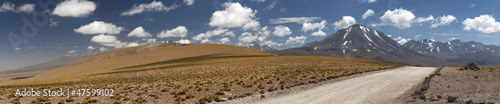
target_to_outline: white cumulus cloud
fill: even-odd
[[[150,3],[138,4],[140,5],[134,4],[129,10],[125,11],[120,14],[122,16],[132,16],[136,14],[139,14],[145,12],[167,12],[171,10],[175,9],[179,6],[174,4],[174,5],[169,6],[163,5],[164,4],[160,1],[154,1]],[[194,1],[193,2],[194,4]]]
[[[225,10],[217,11],[215,11],[210,19],[209,25],[213,27],[226,28],[242,27],[245,30],[259,27],[260,25],[256,18],[255,19],[255,14],[258,12],[248,7],[244,7],[239,3],[235,3],[227,2],[222,5],[225,7]]]
[[[87,49],[87,50],[91,51],[96,49],[96,48],[92,46],[88,46]]]
[[[161,32],[156,36],[160,38],[174,37],[178,37],[183,38],[187,36],[188,32],[188,31],[185,26],[179,26],[171,30],[165,30]]]
[[[289,44],[304,43],[307,38],[306,36],[302,35],[303,36],[289,37],[289,38],[286,42],[287,46]]]
[[[219,29],[211,30],[210,30],[205,33],[201,33],[196,36],[195,36],[191,39],[196,40],[201,40],[211,38],[211,37],[220,35],[224,34],[224,36],[232,36],[230,35],[234,36],[234,33],[233,32],[228,30],[229,29],[225,29],[217,28]]]
[[[291,23],[297,23],[301,24],[311,22],[322,19],[319,17],[286,17],[288,18],[283,18],[271,19],[269,20],[271,24],[276,24]]]
[[[435,21],[434,20],[430,28],[435,28],[442,25],[449,25],[451,22],[456,21],[456,17],[452,15],[448,15],[444,16],[438,17]]]
[[[110,50],[104,47],[101,47],[99,50],[99,51],[104,52]]]
[[[464,27],[463,29],[469,31],[472,29],[473,29],[482,33],[491,33],[500,31],[500,23],[496,21],[496,19],[490,15],[480,15],[480,16],[473,18],[474,19],[468,18],[461,23],[465,26]]]
[[[362,16],[362,19],[366,19],[366,18],[374,15],[374,11],[372,9],[368,9]]]
[[[15,4],[14,4],[10,2],[4,1],[2,5],[0,7],[0,12],[12,12],[19,13],[23,12],[26,13],[30,13],[34,11],[35,9],[35,4],[30,4],[32,3],[26,4],[21,4],[16,10],[15,8]]]
[[[413,20],[416,16],[410,11],[403,9],[396,9],[392,11],[391,10],[387,10],[384,14],[384,15],[380,17],[381,20],[385,22],[390,22],[392,25],[401,29],[407,28],[411,27],[411,24]]]
[[[320,30],[325,28],[326,24],[326,20],[324,20],[318,23],[303,23],[301,30],[302,31],[306,32],[310,30],[314,30],[316,29]]]
[[[91,38],[91,42],[94,42],[105,46],[116,47],[125,45],[127,43],[122,43],[121,41],[116,38],[118,37],[111,35],[107,35],[101,34],[99,35],[94,36]]]
[[[178,43],[185,44],[190,44],[192,42],[190,40],[186,39],[179,39],[181,40],[177,41]]]
[[[128,37],[134,37],[132,36],[139,37],[151,37],[152,35],[150,33],[146,32],[142,26],[140,26],[136,28],[130,32],[127,36]]]
[[[429,17],[419,17],[414,20],[415,22],[420,23],[424,22],[433,21],[434,19],[435,18],[431,15],[427,16]]]
[[[356,24],[356,19],[355,21],[354,17],[350,16],[343,16],[341,20],[337,21],[334,23],[335,27],[335,29],[342,29],[350,26],[354,24]]]
[[[310,35],[315,36],[326,36],[326,33],[321,30],[320,30],[316,32],[314,32]]]
[[[289,27],[280,25],[279,26],[275,26],[274,30],[273,35],[280,37],[284,37],[284,36],[292,34],[292,32]]]
[[[193,5],[195,2],[195,0],[184,0],[183,2],[187,4],[188,5]]]
[[[92,13],[93,12],[94,12],[97,6],[93,1],[81,0],[65,0],[57,5],[56,7],[52,12],[52,14],[57,15],[63,17],[86,17]]]
[[[223,44],[231,41],[230,40],[230,39],[226,37],[222,38],[219,40],[222,44]]]
[[[210,39],[205,39],[201,40],[201,43],[209,43],[210,41]]]
[[[80,28],[76,29],[74,29],[74,31],[82,34],[114,34],[118,34],[125,29],[123,28],[125,27],[119,27],[111,23],[107,23],[102,21],[95,21],[86,25],[82,25]]]
[[[139,43],[135,42],[130,42],[132,43],[128,43],[125,47],[132,47],[139,46]]]

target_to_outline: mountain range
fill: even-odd
[[[356,24],[346,28],[340,30],[324,39],[320,41],[309,43],[301,47],[297,48],[293,48],[270,52],[279,55],[303,55],[326,56],[333,56],[352,57],[373,59],[385,61],[404,63],[411,64],[416,64],[430,66],[435,66],[439,65],[448,64],[446,62],[438,61],[439,59],[418,53],[402,46],[392,39],[384,34],[383,32],[369,28],[363,25]]]
[[[9,70],[3,71],[0,73],[12,73],[25,72],[40,71],[45,72],[43,71],[48,71],[76,62],[87,57],[89,57],[103,52],[104,51],[94,50],[90,50],[86,53],[82,54],[78,54],[77,51],[73,50],[71,50],[64,55],[60,57],[55,60],[38,64],[27,66],[22,68]]]
[[[473,62],[479,65],[492,66],[500,66],[500,51],[500,45],[489,45],[482,43],[473,41],[465,42],[461,41],[457,39],[447,42],[434,41],[435,40],[429,39],[417,40],[419,41],[411,40],[406,43],[402,46],[421,54],[428,55],[434,57],[438,57],[446,62],[453,63],[464,63]]]

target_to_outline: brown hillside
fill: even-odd
[[[157,65],[180,62],[206,59],[224,57],[258,56],[272,56],[272,54],[256,49],[220,44],[188,44],[166,43],[161,43],[157,44],[153,44],[127,48],[111,51],[99,54],[68,65],[48,72],[23,81],[23,82],[58,78],[62,78],[83,75],[102,73],[121,71],[124,69],[128,69],[136,67],[142,67],[152,65]]]

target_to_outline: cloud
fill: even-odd
[[[363,3],[363,2],[372,3],[376,2],[376,0],[358,0]]]
[[[179,39],[181,40],[177,41],[178,43],[185,44],[190,44],[192,42],[190,40],[186,39]]]
[[[356,24],[356,20],[351,16],[344,16],[343,15],[342,20],[337,21],[334,23],[335,27],[335,29],[342,29],[350,26],[354,24]]]
[[[242,33],[240,37],[238,38],[239,42],[240,40],[239,45],[242,45],[250,43],[254,41],[258,40],[259,36],[257,35],[252,35],[252,33],[250,32],[246,32]]]
[[[457,35],[461,35],[457,33],[428,33],[426,34],[437,35],[446,36]]]
[[[235,3],[227,2],[222,5],[225,7],[225,10],[219,11],[215,11],[210,19],[209,25],[212,27],[227,28],[241,27],[245,30],[250,29],[254,29],[260,26],[260,25],[256,18],[255,19],[255,15],[257,12],[248,7],[244,7],[239,3]]]
[[[146,43],[156,43],[157,39],[154,38],[150,38],[146,40]]]
[[[273,1],[270,5],[267,5],[269,6],[265,9],[269,10],[273,8],[274,8],[277,3],[277,1]]]
[[[455,40],[460,38],[456,38],[452,37],[453,38],[449,38],[449,40]]]
[[[471,9],[472,8],[476,6],[476,4],[470,4]]]
[[[258,3],[267,1],[265,0],[251,0],[253,1],[257,1]]]
[[[419,35],[414,36],[414,39],[416,39],[422,36],[423,35],[417,34]]]
[[[25,49],[30,50],[37,49],[34,47],[28,47]]]
[[[139,43],[135,42],[130,42],[132,43],[128,43],[125,47],[132,47],[139,46]]]
[[[286,17],[288,18],[283,18],[271,19],[269,20],[271,24],[276,24],[291,23],[296,23],[301,24],[311,22],[322,19],[319,17]]]
[[[387,10],[384,15],[380,17],[381,20],[385,22],[390,22],[392,25],[401,29],[407,28],[411,27],[411,24],[415,16],[412,12],[404,9],[396,9],[392,11],[391,10]]]
[[[195,36],[191,39],[196,40],[201,40],[211,38],[211,37],[220,35],[224,34],[224,36],[233,36],[234,38],[234,34],[233,32],[228,30],[229,29],[225,29],[217,28],[219,29],[211,30],[210,30],[205,33],[201,33],[196,36]]]
[[[51,27],[56,26],[58,25],[60,21],[56,21],[54,18],[50,18],[49,21],[50,22],[49,26],[53,26]]]
[[[250,32],[245,32],[241,34],[238,38],[239,42],[238,43],[239,46],[247,46],[251,43],[255,41],[264,42],[264,43],[268,41],[265,40],[272,35],[270,30],[266,29],[269,27],[267,26],[260,28],[256,33]]]
[[[122,16],[132,16],[136,14],[139,14],[145,12],[168,12],[177,8],[179,6],[177,5],[166,6],[160,1],[154,1],[150,3],[138,4],[140,5],[134,4],[129,10],[125,11],[120,14]],[[194,1],[193,2],[194,4]]]
[[[114,47],[125,45],[127,43],[122,43],[121,41],[116,38],[118,37],[111,35],[107,35],[101,34],[99,35],[94,36],[91,38],[91,42],[94,42],[105,46]]]
[[[321,30],[320,30],[316,32],[314,32],[310,35],[315,36],[326,36],[326,33]]]
[[[363,21],[365,18],[366,20],[366,18],[374,15],[374,11],[372,9],[368,9],[362,16]]]
[[[402,45],[411,40],[410,38],[406,39],[401,37],[398,37],[393,40],[397,41],[400,45]]]
[[[273,35],[280,37],[284,37],[284,36],[292,34],[292,32],[289,27],[280,25],[279,26],[275,26],[274,30]]]
[[[222,44],[223,44],[231,41],[230,40],[230,39],[226,37],[222,38],[219,40]]]
[[[93,1],[81,0],[66,0],[58,4],[52,12],[52,14],[57,15],[63,17],[86,17],[92,13],[93,12],[94,12],[97,6]]]
[[[279,43],[271,41],[266,41],[261,43],[270,47],[281,46],[282,44],[283,43]]]
[[[287,46],[289,44],[304,43],[307,38],[306,36],[302,35],[300,36],[292,37],[288,37],[290,38],[286,41]]]
[[[130,32],[127,36],[128,37],[134,37],[132,36],[139,37],[151,37],[152,35],[150,33],[146,32],[142,26],[140,26],[136,28]]]
[[[435,21],[434,20],[430,28],[435,28],[442,25],[449,25],[451,22],[456,21],[456,17],[452,15],[448,15],[444,16],[438,17]]]
[[[183,2],[187,4],[188,5],[193,5],[195,2],[195,0],[184,0]]]
[[[286,12],[287,10],[287,8],[280,8],[280,10],[279,8],[280,12]]]
[[[185,26],[179,26],[171,30],[165,30],[161,32],[156,36],[160,38],[174,37],[178,37],[183,38],[187,36],[188,32],[188,31]]]
[[[20,12],[30,13],[34,11],[35,7],[35,4],[22,4],[22,5],[18,7],[17,11]]]
[[[426,17],[419,17],[414,20],[415,22],[420,23],[424,22],[433,21],[434,19],[435,18],[431,15],[429,15],[429,16],[425,18]]]
[[[19,6],[16,10],[15,8],[15,4],[14,4],[10,2],[5,1],[0,7],[0,12],[8,12],[23,13],[21,12],[27,13],[31,13],[33,12],[35,8],[35,4],[30,4],[32,3],[26,4],[21,4],[21,6]]]
[[[110,50],[104,47],[101,47],[99,50],[99,51],[104,52]]]
[[[209,43],[210,41],[210,39],[205,39],[201,40],[201,43]]]
[[[76,29],[74,29],[74,31],[82,34],[114,34],[118,34],[125,29],[123,28],[125,27],[119,27],[111,23],[107,23],[102,21],[95,21],[86,25],[82,25],[80,28]]]
[[[314,30],[316,29],[320,30],[325,28],[326,24],[326,20],[324,20],[318,23],[303,23],[303,25],[301,29],[301,31],[306,32],[310,30]]]
[[[89,51],[95,50],[96,48],[92,46],[88,46],[87,49]]]
[[[500,23],[495,20],[496,19],[491,16],[493,15],[481,15],[478,17],[473,18],[475,19],[468,18],[461,23],[464,25],[464,30],[471,31],[469,30],[473,29],[482,33],[489,33],[498,32],[500,29]]]

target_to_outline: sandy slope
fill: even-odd
[[[351,79],[345,80],[340,82],[329,84],[291,94],[268,99],[256,102],[259,104],[261,103],[264,104],[324,104],[333,103],[344,104],[367,103],[391,103],[394,99],[402,94],[409,89],[414,85],[421,83],[425,77],[432,73],[437,68],[427,67],[404,67],[397,69],[363,76]]]

